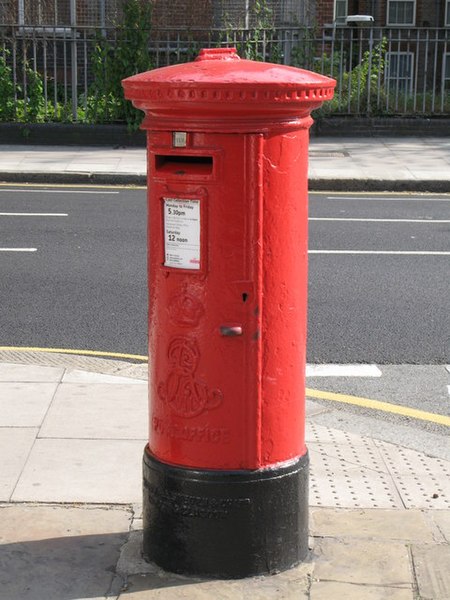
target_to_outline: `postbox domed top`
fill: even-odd
[[[126,98],[133,101],[135,106],[146,112],[147,116],[169,117],[179,113],[189,114],[188,119],[193,117],[205,119],[209,116],[233,117],[265,114],[275,116],[306,116],[325,101],[332,98],[336,81],[319,74],[289,66],[241,59],[234,48],[212,48],[201,50],[197,58],[192,62],[159,68],[127,78],[122,82]]]

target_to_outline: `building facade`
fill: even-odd
[[[450,27],[450,0],[170,0],[140,0],[146,3],[151,2],[153,9],[153,25],[159,28],[171,28],[252,27],[258,22],[270,21],[275,27],[290,26],[320,26],[334,24],[343,25],[348,15],[368,15],[373,17],[375,27]],[[14,24],[34,26],[69,26],[75,22],[79,26],[109,26],[120,20],[121,7],[126,0],[0,0],[0,24]]]
[[[193,28],[230,27],[249,28],[268,19],[276,26],[312,25],[315,17],[315,3],[311,0],[169,0],[140,0],[144,3],[151,3],[153,11],[153,25],[157,28]],[[75,23],[79,26],[112,26],[120,20],[122,4],[127,0],[0,0],[0,24],[15,24],[29,26],[69,26]]]
[[[422,27],[426,28],[445,27],[450,27],[450,0],[317,0],[317,24],[320,26],[334,23],[343,25],[347,16],[352,15],[367,15],[373,17],[375,26],[382,27]]]

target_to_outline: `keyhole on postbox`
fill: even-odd
[[[247,301],[248,297],[248,293],[243,293],[242,295],[242,299],[244,303]]]

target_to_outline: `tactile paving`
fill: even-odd
[[[342,507],[349,508],[403,508],[402,501],[378,449],[372,440],[359,437],[348,433],[311,423],[308,427],[308,433],[307,437],[311,460],[310,477],[310,504],[320,506]]]
[[[376,446],[378,447],[406,508],[439,509],[450,509],[450,463],[441,459],[428,456],[410,449],[379,441],[375,441]]]
[[[39,365],[46,366],[62,366],[66,368],[77,368],[87,371],[112,374],[130,366],[132,363],[117,360],[80,355],[32,351],[1,350],[0,353],[0,361],[10,363]]]
[[[384,442],[361,437],[313,423],[308,423],[307,432],[307,443],[311,457],[310,480],[310,504],[318,506],[357,508],[398,508],[443,509],[450,508],[450,463],[409,449]]]

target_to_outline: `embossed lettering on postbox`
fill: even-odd
[[[158,385],[158,394],[162,400],[168,403],[174,413],[181,417],[191,418],[218,407],[222,402],[223,396],[222,391],[218,389],[210,390],[206,383],[197,379],[195,374],[200,356],[200,351],[196,341],[184,336],[173,338],[169,345],[168,356],[171,369],[166,381]]]

